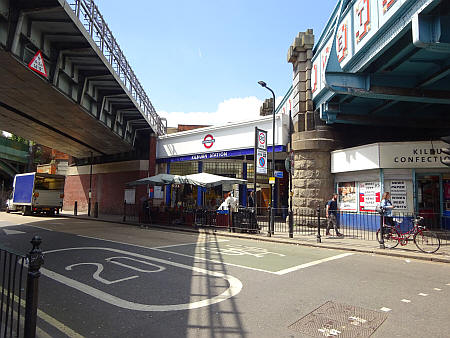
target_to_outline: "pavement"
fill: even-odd
[[[356,239],[352,237],[322,236],[319,244],[315,235],[308,235],[294,234],[294,238],[289,238],[288,233],[276,233],[268,238],[266,231],[259,234],[234,233],[216,228],[199,228],[188,226],[178,225],[174,226],[154,224],[150,225],[129,221],[123,221],[123,215],[109,215],[101,214],[96,218],[80,213],[76,216],[69,213],[64,212],[59,215],[65,217],[96,221],[110,222],[134,226],[158,228],[198,233],[213,233],[218,236],[242,238],[271,242],[339,250],[359,252],[380,255],[384,255],[409,259],[414,259],[446,263],[450,263],[450,245],[449,241],[444,242],[436,253],[430,254],[424,253],[417,249],[414,243],[410,242],[404,246],[398,246],[393,249],[381,249],[379,243],[375,240]]]

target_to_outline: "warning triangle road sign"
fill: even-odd
[[[41,51],[39,49],[28,65],[29,68],[34,71],[46,77],[48,76],[47,73],[42,55]]]

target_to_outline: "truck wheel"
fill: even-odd
[[[31,207],[27,206],[24,206],[22,210],[22,215],[25,216],[31,215]]]

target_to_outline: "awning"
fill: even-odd
[[[203,187],[208,188],[224,184],[245,184],[248,180],[227,177],[206,173],[196,173],[198,174],[185,175],[185,176],[166,174],[160,174],[130,182],[126,184],[127,186],[150,185],[163,185],[175,183],[180,184],[189,184]]]
[[[148,185],[156,186],[155,185],[163,186],[164,185],[173,183],[174,177],[177,175],[165,174],[157,174],[157,175],[140,179],[135,181],[129,182],[125,185],[129,186]]]
[[[195,174],[181,176],[175,176],[172,183],[186,184],[190,184],[203,187],[208,188],[224,184],[245,184],[248,180],[227,177],[206,173],[199,173]]]

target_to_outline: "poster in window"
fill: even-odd
[[[158,199],[162,199],[164,196],[163,187],[161,186],[155,186],[154,189],[154,198]]]
[[[391,201],[394,207],[394,209],[399,210],[404,210],[408,209],[407,200],[407,192],[406,181],[402,180],[394,180],[390,182],[390,187]]]
[[[135,204],[135,189],[125,189],[124,200],[126,204]]]
[[[342,210],[353,211],[357,211],[357,203],[356,190],[356,186],[355,182],[341,182],[339,183],[338,183],[339,205],[339,209]]]
[[[380,203],[381,199],[380,200],[381,190],[381,186],[380,182],[361,182],[359,185],[360,207],[360,211],[375,211],[376,205]]]

